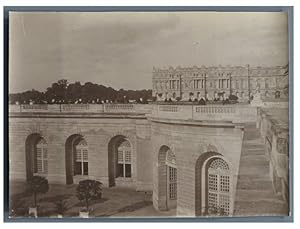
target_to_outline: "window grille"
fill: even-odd
[[[208,170],[208,194],[207,198],[208,202],[208,207],[211,213],[218,213],[228,215],[230,212],[230,182],[229,167],[227,163],[223,160],[219,158],[214,160],[210,163]]]

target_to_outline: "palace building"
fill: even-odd
[[[288,65],[284,66],[267,67],[237,66],[219,66],[221,65],[208,67],[204,66],[199,67],[195,66],[191,67],[170,67],[165,69],[153,68],[152,86],[153,90],[153,95],[159,102],[166,99],[177,100],[181,100],[186,101],[190,99],[194,100],[195,99],[205,98],[209,100],[218,99],[222,94],[222,99],[229,97],[230,94],[237,96],[240,101],[249,101],[255,92],[259,91],[263,99],[274,98],[288,98]]]

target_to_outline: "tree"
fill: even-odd
[[[76,189],[77,195],[76,193],[77,198],[81,201],[85,201],[86,212],[87,211],[89,211],[89,204],[91,200],[95,200],[103,198],[102,197],[102,183],[98,181],[92,180],[86,179],[88,180],[84,180],[80,181]]]
[[[43,193],[43,194],[48,192],[49,188],[48,181],[45,177],[37,176],[32,176],[27,182],[27,191],[33,195],[34,201],[34,207],[37,207],[37,197],[38,193]]]

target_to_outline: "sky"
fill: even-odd
[[[183,67],[204,65],[208,66],[229,65],[271,66],[286,65],[288,61],[288,38],[287,13],[250,13],[190,12],[112,12],[108,13],[92,12],[87,13],[81,12],[68,13],[56,12],[11,12],[9,19],[9,93],[15,93],[33,89],[43,91],[53,83],[61,79],[66,79],[71,83],[78,81],[82,83],[89,82],[110,86],[116,89],[152,89],[152,73],[153,67],[162,68],[179,66]]]

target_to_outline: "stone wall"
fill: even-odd
[[[287,108],[260,108],[259,113],[257,121],[257,126],[260,130],[261,136],[266,146],[265,151],[266,155],[270,162],[270,177],[272,181],[274,189],[276,193],[281,195],[284,200],[288,200],[289,196],[289,173],[288,175],[289,167],[289,135],[288,120],[289,114]]]
[[[71,136],[75,134],[82,135],[88,144],[89,172],[88,178],[96,179],[107,185],[108,183],[108,144],[110,140],[117,135],[121,135],[129,139],[132,146],[132,185],[138,190],[151,190],[152,176],[150,176],[151,164],[144,162],[151,160],[150,133],[150,124],[144,116],[128,117],[96,117],[98,118],[84,117],[76,118],[63,115],[52,117],[31,114],[28,116],[11,116],[9,127],[9,147],[10,175],[11,179],[18,180],[26,180],[26,165],[25,146],[26,138],[31,134],[35,133],[39,134],[46,140],[48,148],[48,178],[50,183],[66,183],[65,158],[65,148],[66,140]]]
[[[232,189],[233,203],[235,194],[238,173],[242,142],[243,130],[233,125],[224,127],[220,126],[204,126],[194,123],[181,123],[176,125],[172,124],[161,123],[158,121],[153,121],[151,130],[152,136],[151,143],[152,141],[153,165],[153,205],[158,209],[159,203],[159,199],[158,168],[158,153],[161,146],[168,146],[176,156],[177,174],[177,215],[182,216],[191,216],[196,215],[196,204],[195,200],[197,195],[201,195],[200,193],[196,193],[196,181],[195,177],[196,171],[196,160],[203,154],[210,152],[216,152],[222,155],[229,165],[233,176]]]

